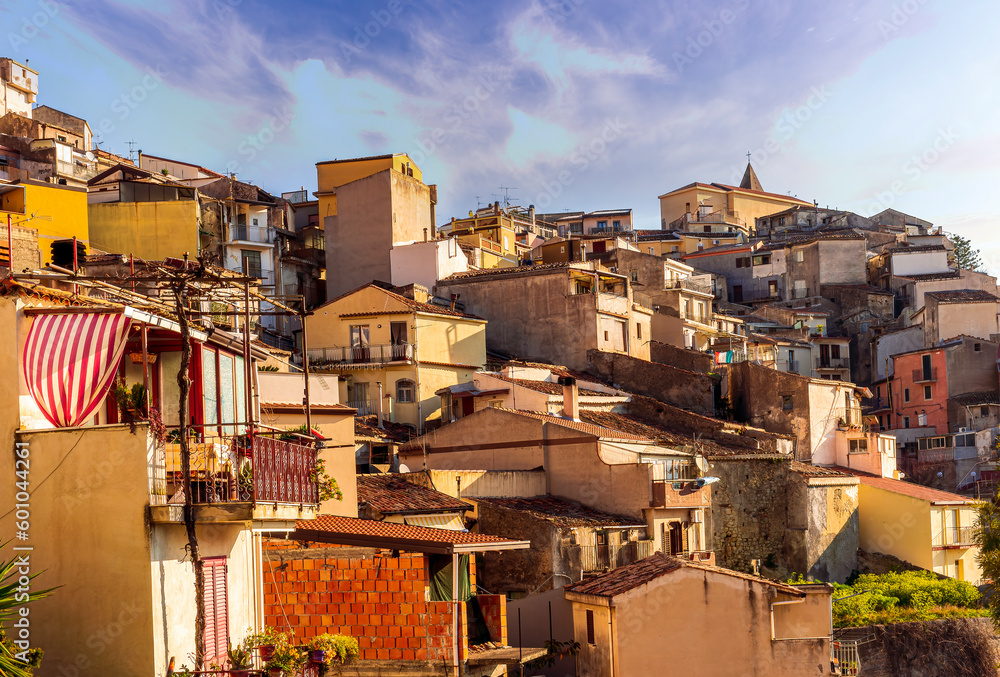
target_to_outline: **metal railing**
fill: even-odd
[[[778,360],[778,370],[797,374],[800,373],[801,360]]]
[[[837,410],[838,423],[853,428],[867,428],[861,407],[851,407],[849,408],[841,408]]]
[[[831,641],[831,662],[834,669],[834,673],[843,677],[855,677],[860,675],[860,660],[858,648],[858,644],[854,642]]]
[[[830,369],[843,370],[849,368],[848,358],[830,358],[816,357],[816,369]]]
[[[354,347],[334,347],[309,349],[309,361],[315,366],[342,365],[383,364],[394,362],[413,362],[416,358],[416,344],[410,343],[403,344],[385,344]]]
[[[666,280],[664,287],[666,289],[683,289],[712,295],[712,290],[711,285],[701,282],[695,281],[689,278],[683,278],[679,279],[674,279]]]
[[[267,226],[260,226],[240,224],[230,224],[230,233],[232,241],[241,241],[267,244],[273,242],[274,238],[274,229]]]
[[[376,398],[364,398],[347,401],[347,406],[358,410],[356,415],[360,416],[378,415],[378,403]]]
[[[974,542],[975,528],[967,526],[965,527],[946,527],[937,533],[933,541],[933,546],[971,546]]]
[[[681,318],[707,325],[712,325],[712,315],[704,312],[689,311],[681,310],[680,314]]]
[[[295,442],[255,434],[229,437],[205,437],[201,440],[192,439],[189,444],[192,502],[196,504],[213,503],[252,502],[317,504],[319,496],[315,469],[318,450]],[[157,449],[150,463],[150,501],[154,506],[184,501],[181,447],[180,443],[168,443]]]
[[[282,198],[293,204],[309,201],[309,192],[306,190],[299,190],[301,191],[283,192],[281,195]]]
[[[932,382],[937,381],[937,368],[933,366],[930,370],[918,369],[913,369],[911,375],[913,383]]]
[[[586,572],[604,571],[633,563],[652,555],[655,549],[655,543],[651,540],[638,540],[620,544],[592,545],[577,546],[580,548],[582,569]]]

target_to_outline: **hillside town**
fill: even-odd
[[[738,186],[699,174],[658,194],[659,223],[638,223],[630,206],[594,200],[557,213],[501,199],[454,214],[438,210],[438,187],[406,150],[363,158],[315,157],[315,184],[260,186],[164,147],[118,155],[97,146],[85,113],[36,105],[46,75],[13,58],[0,58],[0,210],[8,226],[0,238],[0,432],[5,440],[2,535],[36,590],[56,588],[30,604],[30,635],[6,629],[17,655],[42,649],[37,675],[581,675],[862,675],[875,631],[834,628],[841,587],[862,575],[921,570],[934,580],[986,586],[974,532],[978,506],[997,492],[1000,421],[1000,293],[967,240],[893,207],[866,216],[791,195],[748,161]]]

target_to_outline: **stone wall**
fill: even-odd
[[[712,371],[713,359],[710,354],[688,349],[656,341],[650,341],[650,360],[656,363],[674,367],[701,374],[707,374]]]
[[[792,570],[814,580],[843,583],[858,568],[859,526],[858,499],[858,485],[851,480],[840,484],[814,484],[798,473],[792,472],[788,476],[786,507],[787,515],[787,527],[782,556]]]
[[[664,364],[659,364],[617,353],[611,353],[595,350],[587,350],[588,372],[620,388],[633,393],[646,396],[677,407],[709,416],[714,415],[714,395],[715,379],[709,376]]]
[[[865,627],[875,641],[859,644],[860,674],[866,677],[996,677],[998,639],[988,618],[966,618]]]
[[[503,508],[484,501],[477,501],[478,531],[484,534],[501,535],[506,538],[531,541],[531,549],[482,553],[477,570],[477,582],[486,590],[499,593],[511,591],[530,592],[542,587],[549,589],[553,588],[551,577],[555,574],[569,575],[574,580],[579,580],[579,566],[575,574],[562,564],[568,559],[569,534],[549,523],[519,511]],[[564,578],[558,584],[565,585]]]
[[[776,507],[785,505],[790,462],[767,459],[757,460],[727,460],[715,457],[709,464],[709,475],[719,477],[720,481],[710,485],[712,501],[712,524],[716,561],[719,566],[745,572],[752,571],[751,560],[758,559],[770,570],[790,570],[783,558],[783,545],[787,524],[787,512]]]

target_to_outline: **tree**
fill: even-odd
[[[949,237],[954,245],[954,255],[957,268],[965,270],[981,271],[982,265],[980,250],[973,248],[972,244],[970,240],[957,234],[951,233]]]
[[[976,558],[982,570],[982,576],[983,580],[991,581],[990,586],[994,594],[989,596],[988,609],[995,628],[1000,629],[1000,594],[997,594],[997,587],[1000,582],[1000,507],[997,503],[998,499],[995,495],[992,499],[981,504],[978,509],[978,517],[974,530],[974,542],[980,548]]]

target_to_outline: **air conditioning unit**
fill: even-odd
[[[968,432],[968,431],[967,427],[959,427],[957,432],[960,433],[964,433]]]

